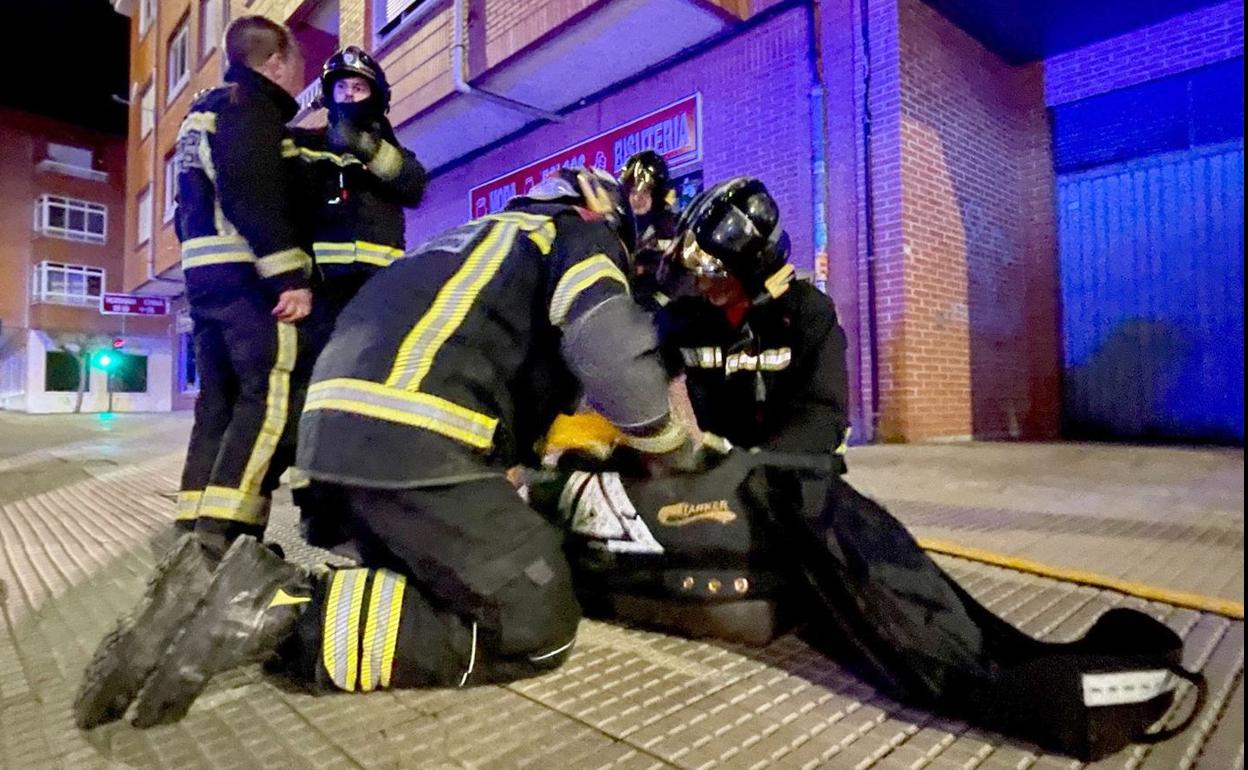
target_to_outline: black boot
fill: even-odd
[[[123,618],[99,645],[86,669],[73,706],[75,723],[84,730],[121,718],[176,633],[193,614],[210,582],[213,564],[192,535],[182,537],[160,562],[149,580],[146,592],[134,610]]]
[[[218,567],[194,615],[183,625],[144,684],[136,703],[134,725],[141,728],[178,721],[214,675],[243,664],[265,660],[285,640],[312,599],[314,579],[309,570],[281,559],[274,552],[248,535],[235,541]]]

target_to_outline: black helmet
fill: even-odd
[[[780,225],[778,204],[759,179],[747,177],[739,177],[718,184],[696,196],[682,213],[677,226],[676,260],[695,275],[710,276],[729,274],[741,281],[748,293],[780,297],[794,277],[795,271],[787,262],[789,253],[789,238]]]
[[[389,110],[391,96],[389,84],[381,67],[373,57],[359,47],[348,46],[329,57],[324,64],[321,76],[322,100],[325,105],[333,105],[332,92],[335,81],[345,77],[361,77],[370,82],[373,92],[371,99],[375,101],[379,114],[383,114]]]
[[[652,150],[645,150],[634,155],[626,161],[620,174],[620,181],[628,192],[637,191],[650,193],[656,206],[667,209],[673,202],[668,200],[671,180],[668,166],[664,158],[658,153]]]
[[[637,235],[636,221],[627,194],[619,181],[606,172],[596,167],[565,168],[547,178],[508,204],[509,209],[522,207],[527,202],[551,203],[558,202],[579,206],[600,215],[623,242],[630,259],[636,247]]]

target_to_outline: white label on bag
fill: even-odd
[[[1091,707],[1116,705],[1145,702],[1176,687],[1176,681],[1168,670],[1139,670],[1110,673],[1086,674],[1082,675],[1083,700],[1085,705]]]

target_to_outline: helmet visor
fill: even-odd
[[[691,232],[686,232],[683,238],[672,246],[677,252],[677,261],[695,277],[720,279],[728,276],[728,272],[721,260],[701,248]]]

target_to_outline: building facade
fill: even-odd
[[[1110,30],[1056,52],[1015,56],[943,16],[935,0],[116,0],[132,19],[132,103],[127,224],[148,216],[155,222],[151,241],[126,240],[128,286],[177,293],[178,253],[171,227],[156,212],[169,210],[167,158],[190,93],[220,80],[220,32],[231,17],[256,12],[290,24],[308,55],[301,122],[316,122],[316,70],[324,55],[343,45],[360,44],[378,56],[394,89],[390,118],[400,137],[434,173],[425,202],[408,216],[408,245],[490,210],[561,165],[586,162],[615,171],[628,153],[655,147],[673,163],[682,197],[735,174],[763,177],[780,201],[798,269],[832,296],[849,338],[853,426],[860,441],[1056,437],[1061,431],[1066,373],[1053,122],[1055,99],[1080,99],[1080,88],[1065,84],[1080,57],[1121,58],[1120,70],[1142,57]],[[1153,70],[1136,63],[1137,79],[1166,76],[1242,54],[1242,6],[1204,2],[1201,9],[1163,23],[1176,24],[1196,12],[1230,25],[1217,39],[1175,46]]]
[[[0,108],[0,306],[0,408],[37,413],[127,411],[165,411],[171,407],[173,352],[169,319],[107,315],[101,312],[101,295],[125,290],[125,138],[83,129],[40,116]],[[104,350],[109,356],[102,366],[98,357]]]

